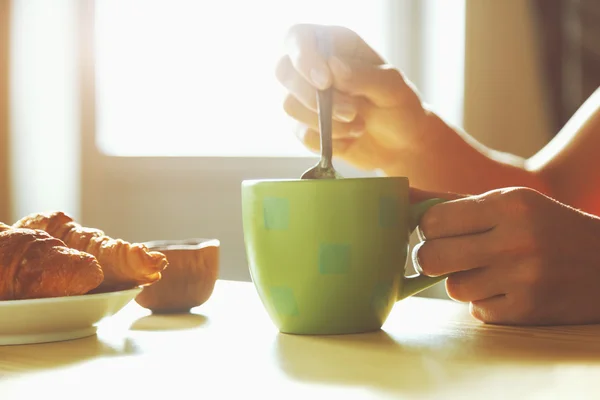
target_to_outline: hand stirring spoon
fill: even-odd
[[[330,179],[343,178],[333,167],[332,159],[332,88],[331,85],[328,89],[317,91],[317,100],[319,124],[321,149],[321,158],[318,164],[303,173],[300,179]],[[330,47],[329,38],[321,35],[317,38],[319,48],[323,56],[328,59],[330,55]]]

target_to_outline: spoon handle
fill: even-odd
[[[321,157],[320,166],[323,168],[328,168],[332,166],[332,110],[333,106],[332,91],[331,85],[328,89],[317,91],[317,100],[319,124],[321,148]],[[317,39],[317,45],[322,56],[327,60],[331,54],[331,50],[330,37],[324,32],[319,32]]]

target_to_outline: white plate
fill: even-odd
[[[135,288],[129,290],[96,294],[39,299],[0,301],[0,345],[11,345],[52,342],[76,339],[94,335],[98,325],[104,318],[112,316],[123,308],[141,292],[142,288]]]

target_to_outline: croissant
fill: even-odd
[[[11,227],[5,224],[0,223],[0,300],[16,300],[81,295],[85,294],[98,287],[103,280],[103,272],[96,258],[89,254],[68,248],[62,241],[53,237],[44,231]]]
[[[16,222],[13,226],[25,228],[40,229],[61,240],[69,247],[89,253],[98,259],[104,274],[104,280],[94,292],[103,292],[127,289],[153,283],[161,279],[161,273],[168,265],[166,257],[162,253],[149,251],[147,247],[141,244],[132,244],[120,239],[114,239],[107,236],[100,230],[81,226],[68,215],[59,211],[54,212],[31,214]]]

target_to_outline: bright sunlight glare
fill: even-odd
[[[293,135],[291,121],[282,110],[283,90],[274,77],[275,66],[283,50],[282,44],[286,30],[295,23],[317,23],[343,25],[355,30],[377,50],[382,51],[385,35],[384,0],[287,0],[228,0],[208,2],[193,0],[104,0],[96,2],[96,45],[97,145],[103,153],[116,156],[150,156],[277,157],[310,155]]]

